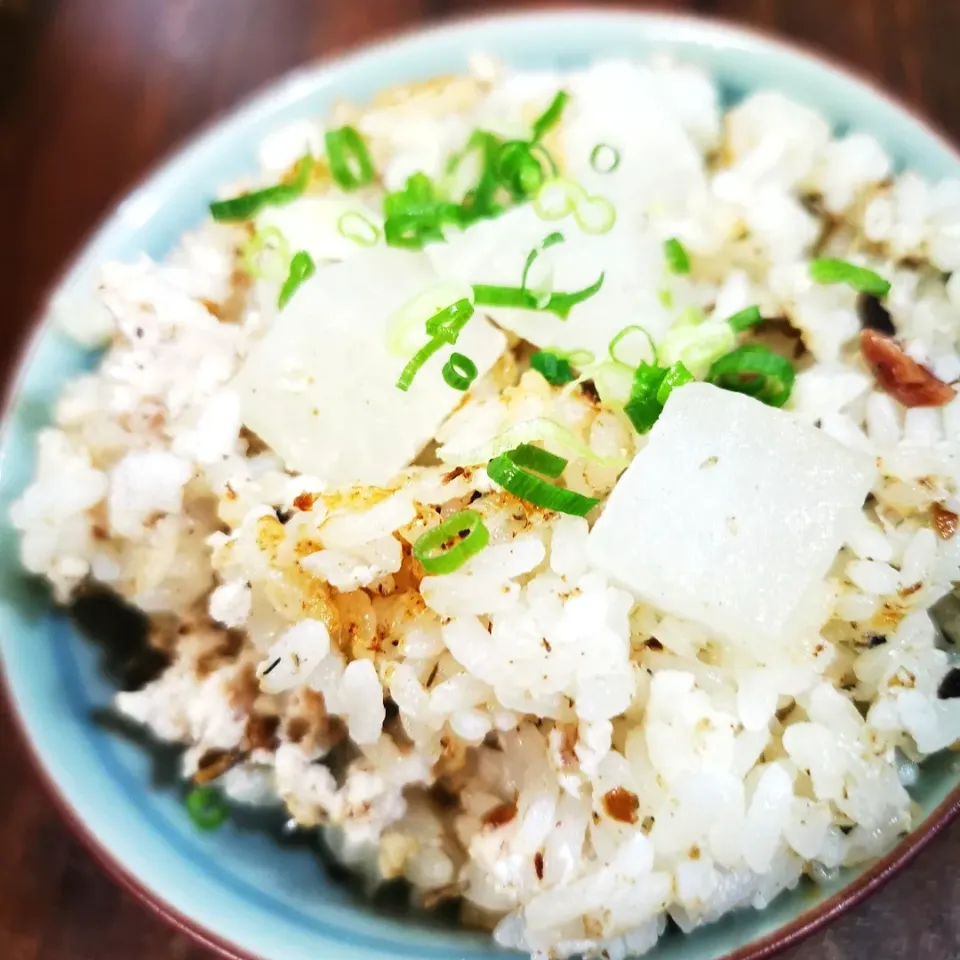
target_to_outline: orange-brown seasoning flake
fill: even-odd
[[[606,813],[613,819],[623,823],[634,824],[638,821],[639,799],[635,794],[622,787],[617,787],[604,795],[602,801]]]
[[[930,509],[932,519],[935,532],[940,539],[947,540],[951,539],[956,532],[959,518],[957,514],[946,508],[944,504],[935,502]]]

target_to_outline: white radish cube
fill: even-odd
[[[708,384],[696,383],[675,390],[643,448],[618,482],[588,540],[589,560],[659,609],[701,624],[723,637],[761,649],[763,644],[791,642],[804,632],[817,629],[823,618],[823,579],[858,517],[877,474],[871,457],[845,447],[786,412]]]
[[[496,218],[479,222],[463,231],[448,232],[446,243],[430,244],[426,249],[441,278],[471,283],[520,287],[527,257],[551,232],[561,232],[565,240],[540,254],[552,267],[551,292],[574,292],[590,286],[603,274],[604,284],[594,296],[573,307],[566,321],[547,311],[489,306],[477,307],[498,323],[539,347],[591,350],[599,360],[605,357],[610,340],[628,323],[641,323],[657,341],[665,333],[673,318],[656,296],[663,283],[665,269],[662,242],[626,220],[618,221],[608,233],[599,235],[584,234],[571,215],[559,222],[545,222],[526,204]],[[537,261],[531,266],[530,282],[533,289],[540,289],[534,277],[542,267]]]
[[[393,356],[387,349],[387,320],[401,307],[437,285],[437,277],[426,256],[384,247],[360,253],[341,263],[322,269],[298,290],[261,341],[255,345],[234,383],[241,398],[243,423],[275,451],[291,471],[313,474],[331,485],[385,484],[417,456],[444,420],[463,401],[464,393],[447,386],[440,371],[454,349],[473,359],[482,378],[505,349],[505,337],[478,314],[468,322],[454,348],[445,346],[420,369],[407,393],[395,386],[409,356]],[[424,328],[421,343],[429,340]]]

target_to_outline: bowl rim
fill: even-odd
[[[444,16],[398,30],[378,30],[364,40],[336,49],[333,54],[308,61],[262,83],[231,106],[219,111],[160,155],[141,175],[127,182],[92,227],[88,229],[47,284],[7,355],[0,406],[0,442],[6,439],[13,407],[33,354],[50,327],[47,320],[54,299],[92,241],[107,229],[119,210],[148,191],[158,175],[186,152],[213,134],[225,122],[284,91],[290,91],[319,72],[335,72],[359,56],[385,52],[396,43],[420,37],[440,42],[445,35],[464,32],[479,24],[589,19],[614,21],[627,19],[668,27],[684,27],[746,41],[806,62],[823,72],[860,88],[862,92],[919,122],[960,165],[960,150],[941,126],[920,107],[910,104],[881,86],[873,77],[805,43],[785,40],[768,29],[706,14],[637,9],[619,3],[599,9],[579,5],[548,9],[525,6],[506,12]],[[183,913],[148,886],[99,841],[50,774],[47,758],[39,750],[13,696],[13,683],[0,656],[0,694],[27,760],[63,822],[104,872],[161,919],[226,960],[263,960]],[[896,846],[832,896],[803,911],[792,920],[723,956],[720,960],[766,960],[805,939],[869,897],[905,868],[932,840],[960,816],[960,782],[942,802]]]

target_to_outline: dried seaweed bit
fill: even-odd
[[[534,867],[538,880],[542,880],[544,873],[544,860],[542,852],[539,851],[534,854]]]
[[[896,331],[889,312],[880,299],[875,296],[862,292],[857,298],[857,312],[862,328],[870,329],[889,336],[895,336]]]
[[[937,694],[938,698],[943,700],[960,698],[960,668],[952,668],[943,678],[938,688]]]
[[[267,669],[263,672],[262,676],[268,676],[281,662],[281,658],[277,658],[274,662],[269,665]]]
[[[882,645],[887,642],[887,638],[885,635],[877,634],[869,634],[867,637],[869,647],[874,648]]]

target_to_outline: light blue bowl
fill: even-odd
[[[91,710],[109,704],[114,690],[99,670],[99,653],[18,569],[16,539],[5,518],[0,540],[0,646],[10,695],[38,764],[65,813],[109,870],[166,916],[228,954],[280,960],[466,960],[502,956],[483,937],[368,908],[326,875],[317,858],[307,848],[283,849],[265,833],[232,825],[211,836],[193,830],[175,789],[151,787],[151,757],[133,745],[106,732],[91,720]],[[97,265],[106,260],[166,255],[182,232],[200,223],[217,185],[253,169],[257,142],[274,127],[298,118],[325,114],[337,97],[363,101],[387,85],[463,71],[468,54],[481,49],[518,68],[575,67],[600,56],[644,57],[664,50],[711,70],[731,102],[756,88],[776,88],[822,111],[839,129],[856,128],[875,134],[896,159],[931,179],[960,174],[960,158],[939,136],[881,93],[819,59],[759,36],[707,21],[634,13],[581,11],[479,19],[408,35],[325,65],[303,69],[278,83],[211,127],[161,167],[105,221],[61,282],[60,289],[88,291]],[[803,935],[879,885],[960,809],[960,756],[948,753],[928,764],[914,793],[925,822],[885,861],[826,890],[801,888],[764,912],[743,912],[691,937],[667,936],[654,955],[658,960],[712,960],[729,955],[756,959]],[[0,452],[0,508],[3,518],[31,475],[36,431],[48,420],[50,407],[64,381],[96,361],[46,326],[36,335],[10,401]]]

